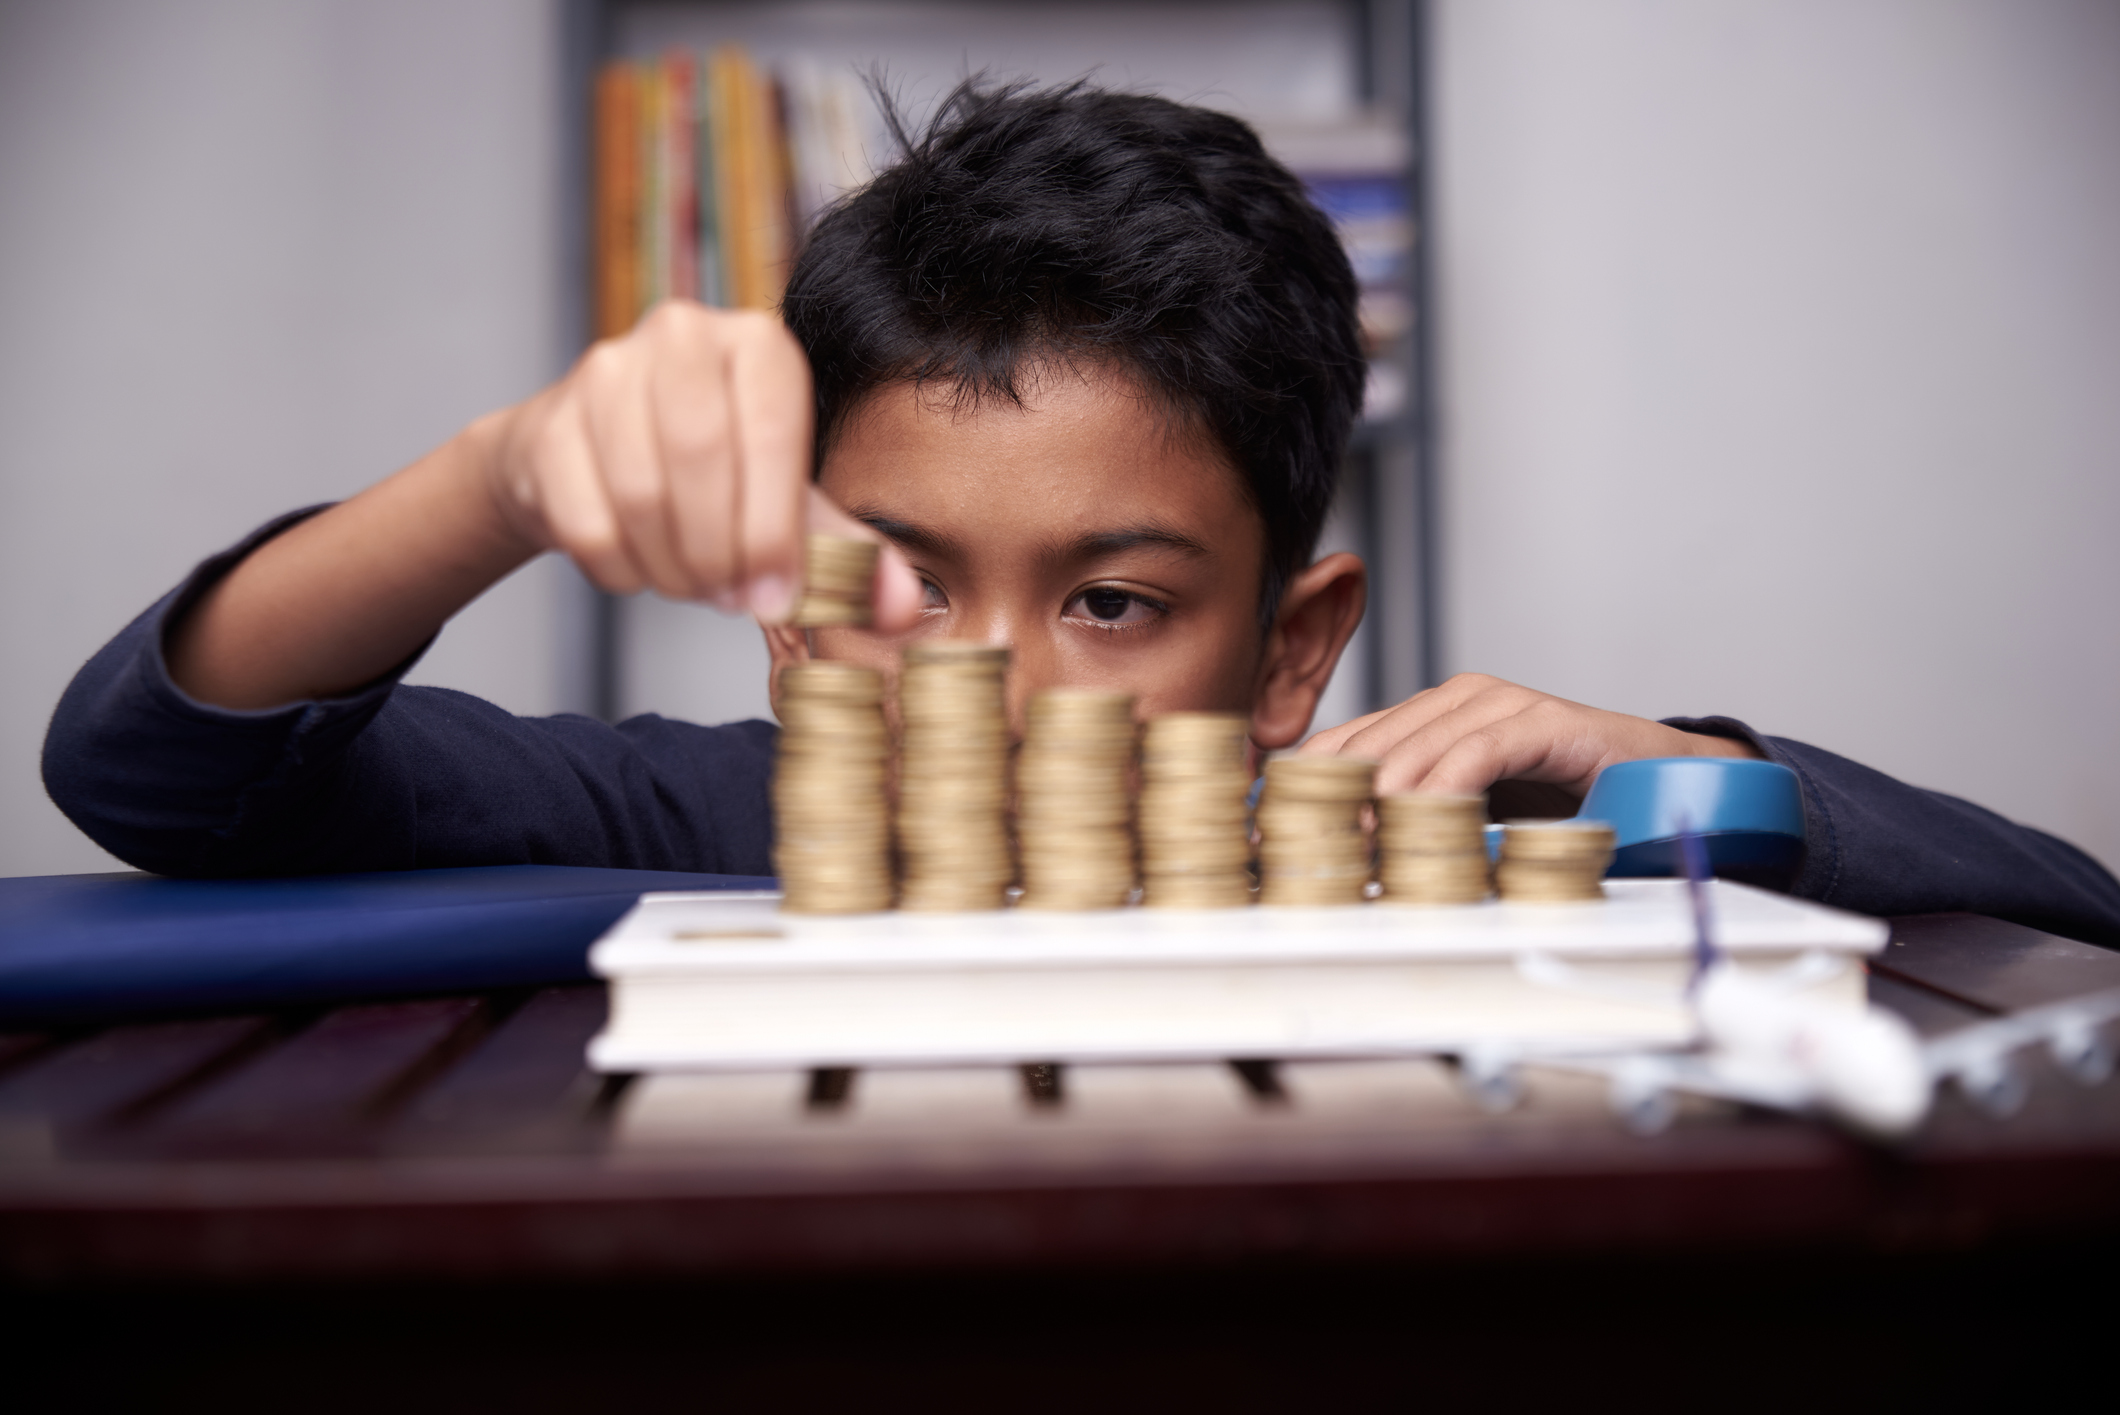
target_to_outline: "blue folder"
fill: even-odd
[[[0,1025],[17,1027],[107,1021],[143,1015],[265,1009],[376,997],[490,990],[588,980],[587,948],[646,891],[773,888],[770,878],[532,865],[265,880],[181,880],[126,873],[0,879]]]

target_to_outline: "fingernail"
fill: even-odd
[[[752,581],[748,591],[748,606],[752,614],[762,621],[776,623],[786,618],[792,608],[792,586],[788,579],[779,575],[767,574]]]

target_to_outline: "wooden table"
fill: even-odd
[[[1464,1353],[1490,1339],[1449,1314],[1543,1311],[1544,1335],[1598,1321],[1614,1296],[1667,1324],[1701,1320],[1691,1293],[1746,1291],[1730,1314],[1876,1296],[1910,1310],[1995,1280],[2038,1294],[2111,1254],[2120,1231],[2120,1084],[2085,1089],[2030,1053],[2030,1101],[2013,1118],[1994,1120],[1947,1093],[1921,1136],[1900,1149],[1865,1147],[1822,1125],[1718,1104],[1688,1103],[1672,1131],[1645,1139],[1625,1132],[1591,1082],[1537,1072],[1520,1110],[1488,1115],[1435,1063],[1362,1063],[917,1075],[827,1073],[701,1082],[595,1076],[581,1058],[605,1008],[599,987],[406,1000],[281,1015],[185,1019],[58,1035],[0,1036],[0,1265],[16,1298],[41,1314],[157,1310],[244,1310],[253,1324],[387,1290],[398,1313],[462,1310],[435,1293],[477,1291],[495,1342],[524,1337],[565,1291],[577,1352],[585,1309],[663,1352],[671,1304],[751,1335],[754,1353],[811,1322],[821,1300],[903,1338],[946,1310],[957,1331],[1056,1331],[1161,1329],[1207,1342],[1228,1374],[1233,1340],[1257,1361],[1260,1312],[1291,1351],[1328,1344],[1411,1302]],[[1974,916],[1903,918],[1870,974],[1871,995],[1929,1032],[2120,982],[2120,954]],[[737,1370],[816,1370],[817,1350],[801,1345]]]

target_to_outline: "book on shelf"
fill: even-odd
[[[776,308],[801,234],[836,197],[867,180],[883,134],[872,101],[853,74],[835,75],[810,62],[796,60],[777,73],[760,66],[741,46],[725,45],[701,54],[676,49],[650,60],[613,60],[599,73],[595,109],[595,253],[596,329],[599,338],[622,334],[658,300],[683,297],[732,308]]]
[[[595,103],[595,216],[594,239],[596,330],[598,337],[608,337],[629,327],[643,305],[639,282],[641,178],[639,74],[635,65],[609,65],[598,76]]]
[[[737,44],[702,51],[674,49],[654,58],[613,60],[599,75],[595,108],[596,332],[600,338],[621,335],[658,300],[683,297],[730,308],[775,309],[792,261],[809,227],[840,196],[866,182],[891,148],[880,111],[854,66],[840,69],[798,54],[768,68]],[[1344,241],[1359,284],[1362,340],[1373,369],[1366,417],[1390,418],[1401,409],[1408,381],[1397,361],[1412,320],[1410,261],[1415,234],[1404,177],[1409,155],[1404,129],[1372,114],[1320,127],[1258,126],[1267,148],[1294,171]]]

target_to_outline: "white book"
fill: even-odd
[[[1685,1044],[1694,1029],[1684,998],[1696,926],[1681,880],[1607,880],[1605,900],[1578,904],[1486,904],[1432,908],[1387,904],[1182,911],[1135,908],[1073,913],[1009,910],[961,914],[884,913],[830,917],[782,913],[775,893],[649,893],[591,949],[591,967],[611,983],[611,1020],[589,1049],[593,1065],[608,1071],[1381,1056],[1513,1049],[1524,1054],[1583,1054]],[[1799,984],[1814,995],[1862,1006],[1861,957],[1885,946],[1884,923],[1721,880],[1708,886],[1714,939],[1737,962],[1766,970],[1815,952],[1839,957],[1839,968],[1805,968]],[[1524,967],[1524,959],[1556,960],[1564,967]]]

